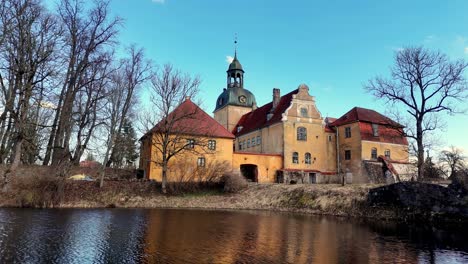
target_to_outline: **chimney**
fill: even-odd
[[[278,88],[274,88],[273,91],[273,99],[272,104],[273,102],[272,109],[271,111],[274,111],[279,103],[280,99],[280,89]]]
[[[273,116],[273,114],[275,110],[279,103],[280,99],[280,89],[278,88],[273,88],[273,94],[272,107],[267,115],[267,120],[270,120]]]

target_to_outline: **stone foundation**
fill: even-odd
[[[277,183],[292,184],[334,184],[341,183],[341,176],[337,175],[326,175],[316,172],[308,172],[292,171],[294,172],[288,171],[278,171],[276,177]]]

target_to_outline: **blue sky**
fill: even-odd
[[[462,0],[430,1],[379,1],[375,0],[361,1],[306,1],[242,0],[232,1],[210,0],[114,0],[111,4],[112,12],[125,19],[125,26],[121,31],[120,40],[123,45],[135,43],[144,48],[148,57],[158,64],[170,63],[183,71],[200,75],[203,81],[200,96],[204,102],[202,106],[208,113],[212,113],[216,99],[226,85],[227,56],[232,56],[234,52],[233,38],[236,32],[238,36],[238,57],[245,70],[245,87],[255,94],[259,106],[271,101],[272,88],[278,87],[283,95],[304,82],[310,87],[310,94],[316,97],[317,105],[323,116],[339,117],[354,106],[369,107],[385,114],[386,107],[382,101],[377,101],[363,90],[363,85],[371,78],[377,75],[388,75],[395,51],[406,46],[423,45],[429,49],[440,50],[454,59],[461,58],[468,59],[468,1]],[[454,145],[464,148],[468,153],[468,140],[464,134],[468,129],[468,115],[447,118],[447,128],[440,134],[444,145]]]

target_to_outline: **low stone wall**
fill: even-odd
[[[292,172],[284,171],[280,177],[278,177],[277,182],[287,184],[336,184],[341,183],[342,180],[340,175],[327,175],[319,173],[301,172],[296,171]]]
[[[364,176],[368,177],[368,182],[371,183],[381,184],[382,183],[386,183],[385,175],[384,174],[384,170],[382,162],[372,161],[363,161],[363,169],[362,171]]]

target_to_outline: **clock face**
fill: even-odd
[[[246,97],[242,95],[243,96],[239,96],[239,102],[242,103],[246,103]]]

